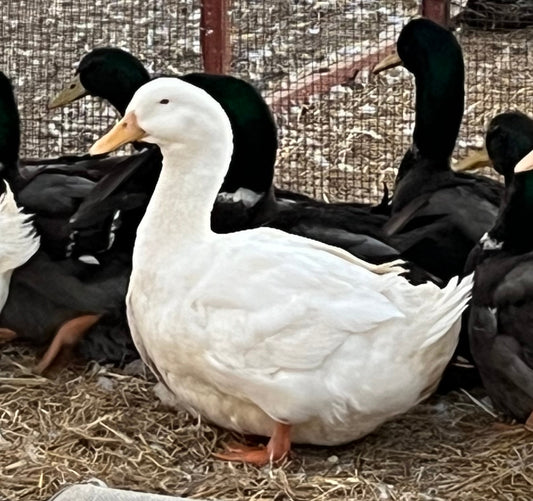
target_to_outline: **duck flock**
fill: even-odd
[[[0,339],[3,343],[26,342],[44,349],[34,370],[42,374],[71,351],[86,359],[122,366],[140,356],[179,407],[233,431],[270,437],[266,447],[230,443],[216,457],[261,465],[282,460],[289,454],[292,442],[335,446],[358,439],[434,393],[483,385],[502,418],[511,418],[533,430],[533,272],[533,132],[533,120],[517,110],[495,116],[487,129],[486,149],[495,170],[504,176],[505,184],[486,177],[452,170],[450,162],[464,110],[464,66],[461,48],[451,32],[425,18],[406,23],[397,42],[397,54],[375,66],[376,73],[401,62],[414,76],[416,85],[415,125],[411,144],[399,165],[392,197],[385,193],[380,205],[323,202],[273,186],[277,144],[275,119],[258,90],[236,77],[198,73],[152,78],[136,57],[117,48],[98,48],[83,56],[73,80],[49,104],[57,108],[89,94],[110,102],[123,118],[83,156],[27,161],[19,159],[20,126],[16,102],[9,79],[0,73]],[[122,157],[106,154],[131,142],[136,152]],[[465,169],[475,166],[477,161],[463,163]]]

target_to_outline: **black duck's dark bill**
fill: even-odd
[[[453,166],[453,171],[460,172],[472,170],[483,167],[490,166],[491,162],[490,158],[486,149],[485,148],[482,150],[473,152],[466,157],[460,160]]]
[[[386,57],[376,64],[376,65],[373,69],[373,73],[376,74],[391,68],[402,65],[403,63],[396,51],[395,52]]]
[[[95,155],[103,153],[107,153],[113,151],[123,145],[132,142],[140,140],[146,135],[145,131],[139,127],[135,113],[133,111],[128,113],[106,134],[93,144],[89,151],[90,155]]]
[[[517,173],[533,170],[533,151],[529,153],[518,162],[515,167],[514,172]]]
[[[79,74],[64,88],[64,89],[57,94],[49,101],[48,106],[49,109],[53,109],[62,106],[64,106],[78,99],[83,97],[89,93],[84,87],[81,82]]]

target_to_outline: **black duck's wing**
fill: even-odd
[[[381,263],[401,258],[399,252],[386,243],[382,242],[371,236],[353,232],[343,228],[329,226],[323,222],[301,221],[295,224],[287,224],[287,221],[276,221],[274,226],[280,229],[288,228],[284,231],[289,231],[293,234],[302,236],[323,242],[343,249],[360,258],[373,263]]]
[[[69,219],[78,207],[83,198],[88,195],[95,185],[94,181],[81,177],[76,177],[55,173],[44,173],[36,177],[17,193],[17,202],[29,213],[33,214],[33,221],[37,231],[41,238],[41,247],[57,260],[66,257],[69,240]]]
[[[490,199],[486,197],[484,192],[472,188],[474,183],[467,183],[443,188],[431,193],[425,193],[415,198],[401,209],[391,216],[385,227],[385,231],[389,235],[397,234],[428,226],[434,223],[440,224],[445,218],[448,224],[473,242],[472,246],[479,241],[482,235],[490,229],[494,223],[498,212],[499,202],[495,203]]]
[[[89,330],[80,343],[77,348],[77,352],[86,360],[94,360],[100,363],[111,363],[120,366],[122,366],[140,357],[139,356],[132,339],[128,324],[124,302],[123,308],[104,314],[100,320]]]
[[[42,173],[26,185],[23,189],[19,191],[17,198],[19,203],[29,212],[40,214],[55,215],[65,214],[69,216],[75,212],[83,198],[87,196],[95,186],[95,182],[83,177],[66,175],[58,173]]]
[[[83,314],[91,313],[100,314],[119,309],[124,301],[130,270],[127,265],[111,267],[111,273],[101,272],[96,267],[73,260],[53,261],[42,251],[38,251],[28,262],[13,272],[8,299],[0,315],[0,326],[14,330],[23,339],[30,340],[37,344],[45,344],[62,323]]]
[[[493,302],[499,313],[498,318],[499,324],[502,331],[511,335],[522,345],[524,361],[533,369],[533,335],[530,330],[533,325],[533,257],[529,254],[511,270],[507,273],[494,292]]]
[[[435,275],[446,281],[453,276],[462,274],[470,251],[493,225],[498,212],[498,206],[493,204],[482,195],[471,190],[470,186],[461,184],[421,195],[405,206],[391,217],[385,227],[385,231],[391,242],[404,256]]]
[[[485,261],[476,269],[476,280],[469,322],[469,336],[472,353],[482,376],[485,388],[498,408],[518,419],[525,420],[533,410],[533,337],[530,332],[533,321],[533,258],[530,255],[504,259],[493,259]]]
[[[311,203],[317,201],[314,199],[306,195],[277,187],[274,187],[274,193],[275,197],[278,201],[293,202],[309,202]]]
[[[521,421],[527,420],[533,410],[533,368],[526,360],[524,356],[524,348],[514,337],[505,335],[498,335],[489,343],[484,339],[488,346],[481,350],[475,349],[476,336],[481,337],[484,326],[481,322],[470,328],[470,339],[475,361],[479,369],[484,386],[497,409]],[[479,320],[479,312],[475,312]]]
[[[372,205],[367,203],[347,202],[328,202],[320,201],[306,195],[276,187],[274,189],[275,198],[281,203],[300,202],[304,202],[311,205],[315,203],[317,207],[322,207],[326,203],[330,206],[349,207],[363,210],[368,213],[386,216],[390,216],[390,203],[388,187],[384,183],[384,190],[382,198],[378,205]]]
[[[156,184],[161,170],[161,154],[157,148],[149,148],[131,156],[118,157],[114,165],[105,177],[97,183],[93,190],[88,194],[70,220],[69,229],[71,233],[73,244],[71,250],[75,255],[107,251],[116,239],[118,247],[131,250],[134,242],[137,227],[143,216]]]
[[[34,214],[34,222],[41,239],[41,247],[56,259],[63,259],[68,253],[67,249],[70,243],[70,232],[69,221],[82,202],[95,188],[99,179],[113,171],[114,166],[124,163],[123,157],[91,157],[87,155],[82,157],[63,157],[45,160],[28,160],[19,166],[20,175],[17,181],[17,201],[24,207],[27,212]]]
[[[432,222],[440,219],[446,215],[442,213],[435,213],[435,210],[431,211],[427,210],[427,215],[420,215],[420,211],[429,207],[432,194],[424,194],[417,197],[398,211],[388,219],[383,226],[383,231],[386,236],[392,236],[399,233],[407,227],[411,230],[422,227],[423,228]]]
[[[127,198],[130,193],[143,193],[151,196],[160,173],[162,156],[158,148],[152,147],[132,155],[113,158],[114,162],[107,171],[105,176],[99,181],[90,195],[83,201],[74,217],[75,221],[86,219],[90,219],[90,215],[103,201],[112,196],[116,196],[117,202],[123,197]]]
[[[381,228],[386,220],[385,216],[370,213],[366,210],[347,204],[327,204],[316,202],[287,203],[282,201],[278,206],[278,211],[269,218],[263,225],[279,229],[290,233],[309,238],[339,247],[364,260],[375,264],[379,264],[402,258],[398,250],[388,243],[382,233]],[[413,283],[423,283],[429,280],[441,283],[438,279],[411,263],[405,263],[409,271],[405,276]]]
[[[329,244],[339,246],[351,252],[363,245],[371,242],[375,243],[377,255],[392,254],[396,257],[399,253],[381,240],[384,240],[381,229],[387,218],[372,214],[364,210],[346,205],[338,205],[312,201],[289,202],[283,201],[278,201],[278,211],[263,224],[295,234],[322,241]]]
[[[69,176],[80,176],[93,181],[97,181],[106,175],[116,162],[118,157],[102,155],[91,156],[87,154],[79,156],[63,156],[55,158],[45,159],[23,159],[19,160],[19,169],[21,177],[27,182],[44,173],[52,173],[63,174]]]
[[[462,173],[455,173],[456,179],[460,180],[473,181],[475,184],[475,193],[480,197],[484,199],[494,206],[499,207],[505,190],[504,185],[498,181],[481,175]]]

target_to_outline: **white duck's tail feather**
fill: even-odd
[[[16,203],[12,192],[7,182],[3,181],[6,186],[6,190],[0,197],[0,271],[3,272],[17,268],[26,262],[39,248],[40,240],[31,221],[31,216],[23,213]]]
[[[428,313],[428,321],[431,326],[427,338],[420,347],[422,349],[432,345],[439,340],[442,336],[446,335],[455,322],[460,319],[461,315],[466,308],[470,299],[473,283],[473,273],[463,278],[459,283],[459,277],[453,277],[446,286],[434,300]]]

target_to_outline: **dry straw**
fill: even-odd
[[[433,398],[385,425],[368,437],[346,446],[329,448],[296,446],[290,460],[278,467],[257,469],[250,466],[226,463],[212,458],[211,453],[232,438],[229,434],[187,414],[164,409],[153,395],[153,379],[142,375],[127,375],[123,371],[96,366],[75,365],[45,379],[31,374],[35,354],[23,346],[4,348],[0,361],[0,499],[42,501],[67,483],[99,478],[112,487],[209,499],[289,499],[322,500],[345,499],[371,500],[508,499],[530,501],[533,488],[533,436],[519,427],[498,426],[490,415],[467,396],[459,393]],[[473,396],[477,401],[484,396],[478,392]]]

